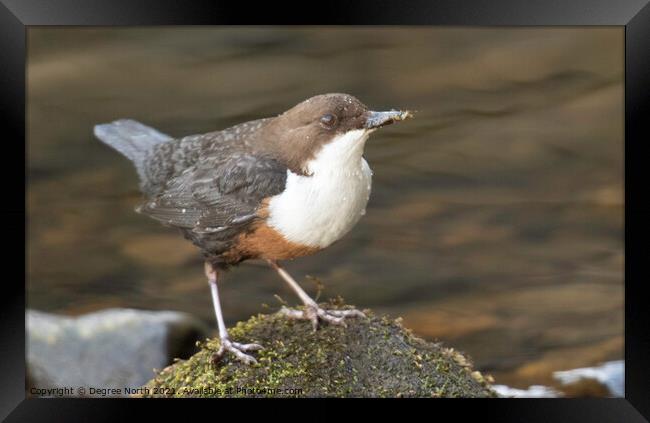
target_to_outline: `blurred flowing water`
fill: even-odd
[[[176,232],[132,211],[140,200],[136,175],[128,161],[92,137],[92,125],[124,117],[134,118],[174,136],[206,132],[260,117],[272,116],[315,94],[340,91],[355,95],[372,109],[405,108],[418,110],[416,119],[376,132],[366,146],[366,157],[374,171],[373,191],[366,216],[345,239],[317,255],[286,264],[311,294],[316,292],[316,284],[303,276],[312,274],[326,285],[322,297],[341,295],[350,303],[403,317],[406,325],[425,338],[442,340],[470,354],[480,369],[493,373],[499,382],[519,386],[549,382],[553,371],[587,366],[623,357],[623,28],[263,28],[65,28],[30,28],[28,35],[28,307],[72,315],[112,306],[188,311],[212,323],[212,307],[198,252]],[[274,293],[295,304],[296,300],[273,271],[252,262],[233,270],[221,288],[227,323],[279,308]]]

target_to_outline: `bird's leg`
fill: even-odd
[[[212,265],[207,262],[205,264],[205,271],[210,286],[215,313],[218,325],[221,346],[218,351],[213,355],[213,361],[217,362],[222,358],[226,351],[233,353],[239,360],[246,364],[254,364],[258,362],[250,355],[243,353],[249,351],[253,351],[262,349],[261,345],[252,343],[250,344],[241,344],[230,340],[223,318],[217,284],[217,272]]]
[[[276,261],[268,260],[269,265],[278,272],[278,273],[287,283],[303,302],[305,306],[303,310],[290,309],[284,306],[281,308],[280,313],[292,319],[310,320],[314,331],[316,330],[320,319],[335,325],[347,326],[344,320],[347,317],[367,317],[360,311],[355,309],[347,310],[326,310],[321,308],[298,284]]]

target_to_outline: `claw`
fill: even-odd
[[[358,310],[354,309],[350,309],[352,310],[329,310],[326,312],[334,316],[345,317],[355,317],[366,318],[366,315],[362,312]]]
[[[249,344],[243,344],[231,341],[227,338],[221,338],[221,345],[218,351],[214,353],[212,359],[215,364],[221,360],[227,351],[232,353],[240,361],[247,365],[257,364],[256,359],[250,355],[243,353],[246,351],[256,351],[264,348],[261,345],[253,343]]]
[[[233,346],[240,350],[245,351],[255,351],[263,349],[262,345],[254,343],[248,344],[243,344],[235,342],[231,342]]]
[[[346,327],[345,317],[357,317],[366,318],[365,314],[360,311],[355,309],[349,310],[326,310],[321,308],[316,304],[307,304],[303,310],[290,309],[283,306],[280,311],[280,313],[290,319],[301,320],[309,320],[312,324],[313,330],[316,331],[319,325],[319,319],[327,322],[331,324]]]

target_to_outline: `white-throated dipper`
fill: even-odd
[[[315,331],[320,320],[345,326],[345,317],[365,317],[359,310],[325,310],[318,305],[277,262],[311,254],[327,247],[344,236],[364,214],[370,193],[372,172],[362,154],[368,135],[378,128],[413,116],[407,111],[372,112],[355,97],[345,94],[323,94],[308,99],[278,116],[246,122],[223,130],[175,139],[133,120],[121,120],[94,126],[95,136],[130,159],[136,167],[145,202],[135,210],[170,226],[179,228],[187,238],[202,250],[221,340],[220,350],[214,355],[216,361],[228,350],[245,363],[254,363],[255,359],[244,352],[262,349],[259,344],[241,344],[230,340],[223,319],[217,285],[224,270],[247,259],[262,259],[269,263],[298,295],[304,304],[304,310],[281,309],[288,318],[310,320]]]

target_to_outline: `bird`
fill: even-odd
[[[281,265],[282,261],[313,254],[326,248],[346,235],[365,213],[371,190],[372,171],[363,156],[365,144],[370,134],[379,128],[412,117],[413,113],[407,110],[371,111],[353,95],[339,93],[312,96],[277,116],[248,121],[222,130],[175,138],[132,119],[122,119],[94,126],[94,136],[132,161],[139,178],[143,201],[135,210],[170,227],[178,228],[184,237],[200,249],[204,259],[204,269],[209,285],[220,338],[220,347],[213,358],[216,363],[228,352],[245,364],[256,364],[256,359],[250,353],[264,348],[257,343],[243,344],[231,340],[224,322],[218,286],[227,270],[246,260],[264,260],[286,282],[304,304],[300,309],[281,308],[280,313],[291,319],[310,321],[315,331],[321,322],[344,326],[346,318],[365,318],[364,312],[354,309],[324,309],[313,300]]]

